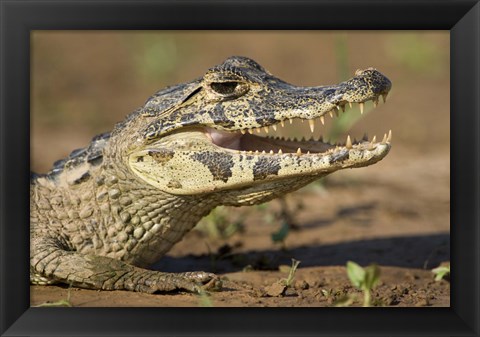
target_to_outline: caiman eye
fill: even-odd
[[[214,82],[210,84],[211,88],[217,93],[223,95],[230,95],[234,94],[238,86],[239,86],[239,82],[236,82],[233,81],[229,82]]]

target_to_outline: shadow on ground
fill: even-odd
[[[347,261],[351,260],[363,265],[373,263],[381,265],[409,268],[428,269],[434,268],[442,262],[450,259],[450,238],[448,232],[432,235],[420,235],[353,241],[325,245],[305,246],[287,250],[276,249],[236,253],[233,247],[230,251],[224,249],[224,253],[217,253],[209,255],[188,255],[181,257],[166,256],[152,267],[152,269],[171,272],[179,272],[197,270],[205,270],[219,273],[239,271],[249,265],[255,269],[278,269],[278,265],[291,263],[291,257],[300,260],[302,267],[332,266],[345,265]]]

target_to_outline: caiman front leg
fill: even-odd
[[[221,282],[215,274],[203,272],[167,273],[144,269],[107,257],[89,254],[83,254],[73,251],[67,251],[53,239],[51,240],[46,239],[41,242],[32,244],[30,256],[30,279],[32,284],[45,284],[59,282],[70,284],[77,287],[92,289],[115,290],[128,290],[148,293],[163,292],[178,290],[185,290],[193,292],[199,292],[203,289],[216,289],[221,287]]]

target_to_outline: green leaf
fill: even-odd
[[[356,287],[360,289],[362,289],[364,284],[365,276],[365,270],[360,266],[356,263],[352,261],[348,261],[346,266],[347,272],[347,274],[352,284]]]
[[[364,269],[365,273],[364,286],[366,290],[368,290],[372,289],[378,284],[379,280],[380,273],[380,269],[377,265],[373,264]]]
[[[271,234],[272,241],[276,243],[280,242],[284,242],[289,232],[290,226],[285,222],[283,222],[281,227],[278,231]]]
[[[436,268],[435,267],[432,271],[435,275],[435,281],[439,281],[441,280],[446,276],[450,274],[450,265],[446,265],[444,266],[440,266]]]

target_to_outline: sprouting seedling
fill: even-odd
[[[439,281],[450,275],[450,264],[445,264],[447,265],[441,265],[438,267],[433,269],[432,272],[433,273],[435,274],[435,281]]]
[[[292,265],[289,270],[289,274],[287,278],[282,280],[282,281],[285,285],[287,287],[291,286],[295,277],[295,275],[297,268],[301,261],[297,260],[296,260],[292,258]]]
[[[45,302],[35,306],[38,307],[71,307],[73,306],[71,302],[70,301],[72,285],[72,283],[71,282],[67,292],[67,296],[66,299],[62,299],[58,301],[52,302]]]
[[[209,295],[205,290],[201,289],[200,289],[198,294],[199,300],[199,306],[202,307],[213,307],[213,304],[211,299]]]
[[[371,290],[379,283],[380,270],[378,266],[374,264],[367,267],[363,268],[355,262],[348,261],[346,267],[348,276],[352,284],[357,288],[363,291],[364,297],[364,307],[371,307]]]

